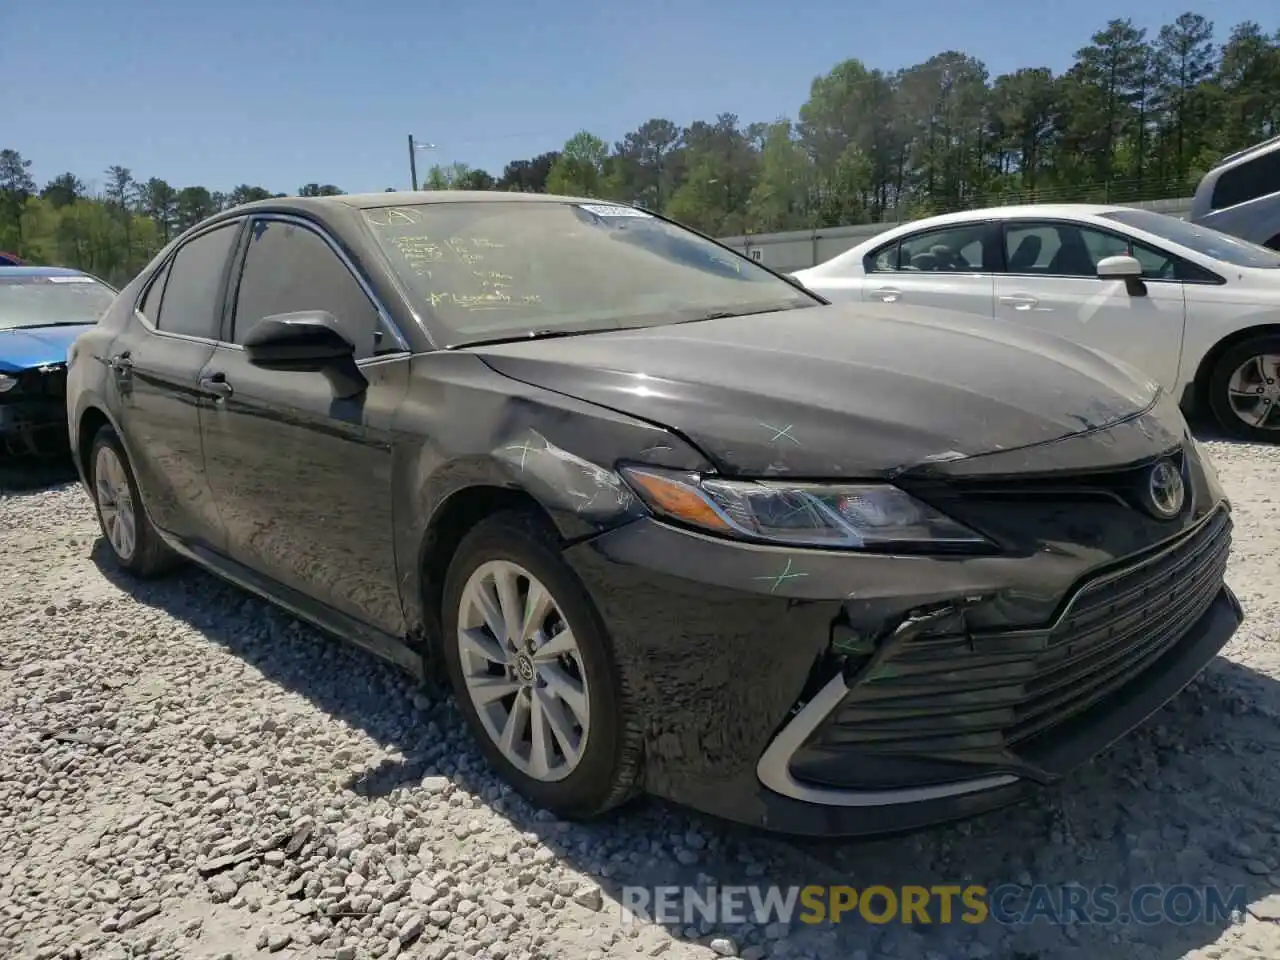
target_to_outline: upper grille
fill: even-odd
[[[916,638],[905,642],[852,690],[844,703],[809,743],[823,752],[851,749],[862,755],[934,757],[980,763],[1013,752],[1034,752],[1033,739],[1083,712],[1124,685],[1169,650],[1204,613],[1222,587],[1231,540],[1231,519],[1222,509],[1173,543],[1078,585],[1054,625],[1046,629]]]

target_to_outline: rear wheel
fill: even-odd
[[[1241,439],[1264,441],[1280,441],[1280,336],[1266,335],[1250,339],[1229,348],[1218,360],[1211,374],[1208,385],[1208,401],[1217,421],[1226,432]]]
[[[90,485],[103,536],[117,563],[121,568],[141,578],[157,576],[174,566],[176,557],[162,541],[151,524],[143,507],[134,475],[119,437],[111,425],[103,425],[94,438],[88,463]]]
[[[554,534],[534,515],[510,510],[481,521],[464,537],[451,563],[445,582],[443,618],[444,658],[459,706],[489,763],[528,800],[562,817],[576,819],[598,815],[634,796],[639,778],[641,738],[632,718],[627,687],[614,659],[605,628],[586,589],[560,556]]]

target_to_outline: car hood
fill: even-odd
[[[473,348],[490,367],[513,379],[565,394],[675,430],[696,445],[726,474],[826,478],[891,475],[929,462],[950,461],[1046,443],[1100,428],[1138,414],[1153,404],[1160,388],[1091,350],[1006,323],[941,311],[905,310],[900,306],[857,305],[817,307],[716,320]]]
[[[0,329],[0,372],[14,372],[48,364],[65,362],[71,342],[93,324],[77,324],[64,326],[6,329]]]

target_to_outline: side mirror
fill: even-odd
[[[1102,258],[1097,265],[1097,276],[1104,279],[1132,279],[1141,277],[1143,270],[1141,263],[1136,258],[1126,255],[1118,255]]]
[[[253,325],[242,343],[250,363],[264,368],[297,372],[320,372],[352,360],[356,347],[341,330],[335,317],[326,311],[304,311],[265,317]]]

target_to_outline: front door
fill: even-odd
[[[200,374],[205,385],[221,394],[203,423],[207,473],[227,530],[227,553],[233,560],[363,622],[395,635],[404,632],[393,541],[391,422],[407,389],[409,361],[384,325],[375,304],[344,261],[317,229],[287,217],[260,217],[253,223],[225,339],[212,353]],[[356,346],[356,358],[369,387],[355,398],[339,399],[325,374],[266,370],[250,363],[240,343],[256,322],[270,315],[320,309],[333,313]]]
[[[862,299],[868,302],[922,306],[961,312],[988,318],[992,317],[994,289],[993,258],[999,254],[993,247],[993,238],[998,238],[998,229],[988,222],[973,221],[934,229],[902,237],[869,255]]]
[[[1109,231],[1065,221],[1047,222],[1009,221],[1004,225],[1007,271],[996,278],[996,316],[1009,322],[1032,326],[1117,357],[1173,391],[1177,385],[1185,316],[1183,285],[1177,278],[1174,261],[1164,254]],[[1144,264],[1144,280],[1141,292],[1132,292],[1124,280],[1098,278],[1097,265],[1102,258],[1116,255],[1134,255]]]
[[[108,351],[114,407],[149,517],[160,528],[189,543],[222,549],[222,527],[206,476],[200,436],[200,418],[209,408],[210,396],[200,388],[200,372],[214,351],[231,252],[242,224],[238,221],[218,226],[185,242],[156,274],[138,306],[142,321],[135,316]]]

